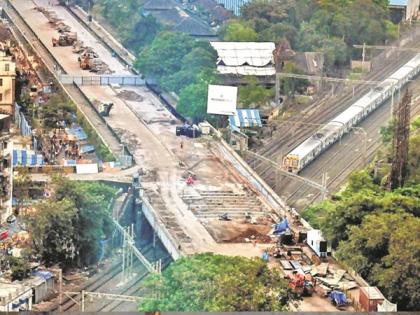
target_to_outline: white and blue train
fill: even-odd
[[[343,112],[334,118],[328,123],[319,129],[310,137],[283,158],[283,169],[297,174],[300,171],[331,145],[352,129],[352,128],[379,106],[392,95],[393,91],[397,91],[420,72],[420,54],[417,55],[369,92],[358,100]]]

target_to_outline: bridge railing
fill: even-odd
[[[59,74],[58,77],[61,83],[65,85],[70,85],[75,84],[81,86],[92,85],[103,86],[116,84],[122,86],[145,86],[145,80],[141,76],[133,75],[108,75],[76,76],[65,74]]]

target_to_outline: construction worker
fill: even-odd
[[[180,148],[183,149],[184,144],[182,139],[180,143]]]

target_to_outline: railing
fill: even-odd
[[[145,86],[146,84],[144,79],[139,76],[135,75],[108,75],[86,76],[75,76],[64,74],[59,74],[58,77],[60,82],[65,85],[70,85],[75,84],[80,86],[91,85],[104,86],[108,85],[117,84],[123,86]]]

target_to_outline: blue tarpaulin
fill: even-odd
[[[95,150],[94,146],[90,145],[85,145],[81,146],[80,152],[83,154],[90,153],[96,152],[95,151]]]
[[[287,218],[281,222],[275,225],[273,234],[277,235],[281,235],[285,233],[289,228],[289,226]]]
[[[253,109],[237,109],[235,115],[229,117],[230,126],[239,128],[258,127],[262,127],[262,124],[260,116],[259,110]]]
[[[77,141],[83,141],[88,139],[87,135],[86,134],[83,129],[79,126],[75,126],[77,127],[74,127],[66,129],[66,132],[70,135],[74,136],[75,137]]]
[[[37,276],[45,280],[47,280],[51,278],[52,278],[52,273],[48,271],[36,271],[32,274],[35,276]]]
[[[330,293],[330,298],[337,306],[344,305],[347,303],[346,295],[343,292],[335,290]]]
[[[13,150],[13,157],[12,155],[13,161],[13,166],[37,166],[42,165],[44,164],[43,157],[42,155],[36,154],[32,151],[22,150]]]

